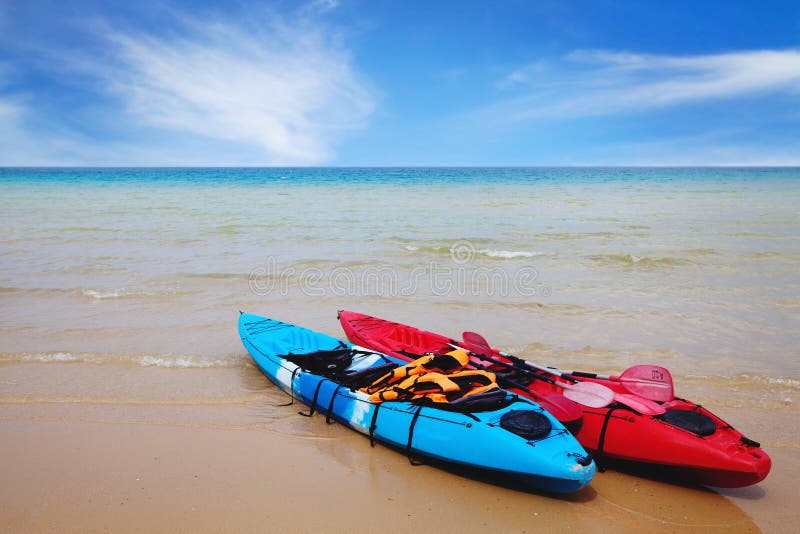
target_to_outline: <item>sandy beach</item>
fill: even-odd
[[[797,440],[796,429],[785,436],[769,432],[769,428],[785,428],[797,421],[795,409],[766,418],[758,410],[736,411],[740,426],[760,435],[774,462],[773,473],[760,485],[731,491],[686,487],[611,470],[598,474],[588,488],[567,497],[538,494],[451,468],[429,465],[412,467],[402,453],[379,445],[371,449],[367,439],[339,425],[326,425],[323,417],[303,418],[296,413],[302,406],[278,406],[288,399],[252,366],[214,370],[213,381],[201,377],[209,372],[153,368],[32,363],[2,368],[4,396],[0,399],[0,424],[4,433],[0,451],[4,482],[0,491],[0,524],[6,532],[61,531],[190,531],[373,532],[380,524],[396,530],[422,525],[445,531],[484,532],[488,529],[510,532],[552,530],[642,532],[792,532],[796,516],[794,482],[800,466],[800,451],[785,440]],[[93,384],[119,381],[132,375],[148,387],[126,392],[124,398],[109,399],[85,393]],[[717,393],[703,387],[691,392],[696,398]]]

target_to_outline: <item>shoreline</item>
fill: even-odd
[[[325,425],[324,417],[302,418],[296,414],[301,405],[281,406],[287,398],[253,367],[193,370],[125,367],[76,363],[33,363],[1,366],[5,390],[19,388],[19,396],[3,395],[0,401],[0,428],[4,437],[0,450],[5,482],[0,492],[2,530],[16,532],[50,530],[87,531],[182,530],[205,531],[374,531],[376,524],[417,525],[471,532],[493,528],[517,532],[545,529],[630,532],[646,530],[656,532],[694,531],[789,532],[795,517],[793,481],[800,469],[800,449],[789,433],[757,434],[792,423],[793,413],[747,409],[730,420],[739,426],[753,429],[773,459],[773,472],[761,484],[732,491],[682,486],[609,469],[598,474],[587,489],[564,498],[524,491],[430,465],[411,467],[405,456],[382,445],[370,448],[368,440],[341,425]],[[122,382],[111,388],[126,393],[111,398],[91,391],[115,379]],[[39,389],[39,397],[28,395],[25,389]],[[83,384],[71,379],[83,375]]]

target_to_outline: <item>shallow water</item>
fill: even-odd
[[[336,334],[335,310],[348,306],[457,335],[463,328],[483,331],[495,344],[525,353],[534,346],[541,361],[613,368],[643,359],[671,366],[677,374],[718,376],[763,375],[791,381],[800,377],[800,169],[6,169],[0,170],[0,225],[0,360],[112,360],[128,358],[143,365],[216,365],[242,354],[233,325],[236,309],[245,308]]]

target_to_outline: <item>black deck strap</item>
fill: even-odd
[[[483,393],[462,397],[447,403],[432,403],[438,408],[450,411],[461,413],[471,418],[477,422],[481,420],[473,413],[478,412],[494,411],[507,406],[515,402],[509,398],[509,394],[504,390],[499,389],[495,389]]]
[[[359,389],[363,387],[371,385],[376,380],[384,376],[389,371],[398,367],[398,363],[390,362],[374,367],[370,367],[357,371],[346,373],[340,380],[341,384],[346,386],[353,390]]]
[[[383,404],[379,403],[374,405],[375,409],[372,415],[369,430],[370,446],[373,447],[375,446],[375,440],[374,433],[377,427],[377,416]]]
[[[760,448],[760,443],[756,441],[750,439],[744,436],[740,436],[740,442],[749,447],[753,447]]]
[[[339,384],[335,389],[331,398],[327,409],[326,420],[326,424],[332,424],[336,422],[331,419],[334,403],[339,391],[344,385]]]
[[[374,355],[379,357],[386,362],[390,362],[392,361],[389,357],[382,353],[377,351],[363,350],[353,348],[350,352],[354,355],[361,355],[365,356]]]
[[[293,371],[291,377],[290,384],[291,398],[290,402],[282,404],[276,406],[289,406],[293,404],[295,399],[294,394],[294,388],[293,384],[297,373],[302,370],[298,365]]]
[[[585,467],[591,464],[593,458],[592,454],[587,452],[585,455],[578,453],[571,452],[566,455],[568,456],[576,458],[579,464]]]
[[[318,384],[316,388],[310,408],[308,415],[299,410],[298,414],[306,417],[310,417],[314,414],[316,409],[319,392],[323,383],[330,380],[324,377]]]
[[[422,465],[422,462],[417,461],[413,459],[412,454],[412,446],[414,430],[423,406],[419,405],[417,408],[412,418],[410,423],[407,443],[406,450],[409,461],[412,466]]]
[[[598,471],[603,472],[605,471],[605,468],[600,464],[600,460],[603,454],[605,440],[607,428],[610,421],[612,415],[615,410],[619,409],[618,405],[609,408],[605,415],[603,423],[600,434],[597,451],[594,458],[597,466]]]
[[[404,349],[401,349],[397,351],[397,352],[406,356],[413,357],[417,359],[421,357],[425,355],[423,354],[419,354],[408,351]]]

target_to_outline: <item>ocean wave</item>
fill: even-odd
[[[727,383],[734,385],[764,385],[779,386],[784,388],[800,390],[800,380],[794,378],[782,376],[777,377],[773,376],[746,374],[739,374],[731,376],[693,375],[685,375],[684,379],[693,380],[710,380]]]
[[[625,234],[620,234],[613,232],[582,232],[578,233],[556,232],[545,232],[537,234],[537,238],[547,240],[566,241],[573,240],[597,238],[612,238]]]
[[[437,305],[460,309],[474,309],[478,308],[485,313],[513,311],[522,312],[532,311],[540,314],[567,315],[589,315],[596,316],[601,313],[606,314],[619,313],[614,310],[608,309],[603,309],[572,304],[546,303],[531,301],[517,301],[507,298],[493,299],[489,301],[482,301],[463,299],[437,299]]]
[[[730,376],[702,375],[686,375],[682,377],[675,377],[677,385],[681,385],[681,390],[698,397],[708,396],[713,398],[714,406],[724,406],[732,408],[752,408],[764,410],[782,410],[797,411],[796,401],[800,396],[800,380],[786,376],[775,376],[748,374],[739,374]]]
[[[658,267],[659,266],[684,266],[693,265],[697,262],[684,258],[676,257],[661,257],[639,256],[632,254],[595,254],[586,256],[590,260],[600,263],[611,264],[617,264]]]
[[[426,239],[422,237],[389,236],[381,240],[387,242],[402,245],[430,246],[449,250],[453,243],[467,242],[477,246],[489,246],[498,242],[495,238],[480,237],[457,236],[445,237],[441,237],[433,239]]]
[[[541,252],[528,250],[510,250],[487,248],[469,248],[469,246],[474,244],[470,241],[461,241],[467,248],[463,250],[472,257],[477,256],[483,256],[496,259],[510,259],[529,258],[545,254]],[[425,253],[433,255],[444,255],[451,256],[454,252],[452,245],[432,244],[405,244],[402,248],[409,252],[416,252]]]
[[[121,296],[127,295],[127,293],[123,290],[100,291],[88,289],[82,289],[81,292],[83,295],[91,298],[101,300],[109,298],[117,298]]]
[[[176,398],[144,398],[122,397],[72,396],[6,396],[0,397],[0,404],[6,405],[11,404],[79,404],[112,405],[175,406],[206,406],[229,405],[245,405],[263,400],[264,396],[261,392],[256,394],[233,397],[198,397]]]
[[[172,290],[155,290],[151,291],[143,290],[130,290],[122,288],[118,289],[102,290],[82,288],[80,291],[81,295],[96,300],[101,300],[125,298],[153,297],[162,296],[174,296],[188,292],[180,292]]]
[[[762,259],[770,259],[784,255],[778,252],[770,251],[763,251],[761,252],[757,252],[744,255],[743,257],[747,259],[761,260]]]
[[[110,289],[101,289],[81,288],[79,291],[81,296],[94,300],[101,300],[135,298],[150,298],[167,297],[172,298],[187,295],[192,293],[191,291],[166,288],[162,289],[128,289],[124,288]],[[74,292],[78,290],[72,290],[69,292]]]
[[[218,272],[208,272],[204,273],[175,273],[174,278],[199,279],[229,280],[246,280],[250,277],[249,273],[239,272],[240,273]]]
[[[191,293],[190,291],[171,289],[151,289],[153,290],[119,288],[115,289],[77,288],[48,288],[42,287],[36,288],[14,287],[0,287],[0,294],[13,294],[17,293],[27,295],[50,297],[63,296],[77,296],[87,298],[93,300],[101,300],[125,298],[158,297],[171,297],[183,295]]]
[[[718,250],[711,248],[696,248],[682,251],[679,253],[689,256],[697,256],[701,257],[706,256],[718,256],[724,254]]]
[[[88,363],[97,365],[118,364],[126,364],[144,367],[179,368],[226,368],[239,367],[248,363],[249,359],[239,355],[231,355],[213,358],[198,356],[169,354],[153,355],[133,355],[90,353],[78,353],[55,351],[49,352],[0,353],[0,363]]]
[[[505,259],[528,258],[545,254],[540,252],[524,251],[492,250],[494,249],[479,249],[477,252],[488,257]]]
[[[412,252],[419,252],[433,254],[450,254],[450,247],[442,245],[411,245],[409,244],[402,247],[407,251]]]
[[[220,224],[216,226],[204,229],[201,233],[204,235],[233,235],[243,233],[257,229],[267,229],[272,228],[272,225],[261,223],[234,223]]]

